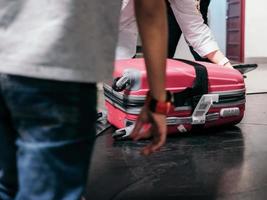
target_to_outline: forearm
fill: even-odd
[[[211,62],[221,65],[228,67],[232,67],[229,61],[227,63],[228,58],[227,60],[225,56],[220,50],[215,50],[217,51],[214,51],[206,55],[205,57],[207,57]]]
[[[214,51],[210,53],[205,56],[206,57],[212,62],[215,63],[219,63],[220,61],[221,60],[225,57],[221,51],[219,50],[215,50],[217,51]]]
[[[167,50],[167,25],[166,6],[164,0],[135,0],[135,6],[136,18],[143,47],[143,51],[148,75],[148,81],[152,95],[157,99],[161,101],[165,101],[165,78]]]

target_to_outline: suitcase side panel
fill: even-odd
[[[225,125],[233,125],[238,123],[242,120],[244,115],[245,105],[241,104],[237,106],[227,106],[219,108],[211,108],[207,114],[207,121],[203,126],[203,128],[217,127]],[[187,132],[191,131],[192,127],[193,127],[189,119],[191,115],[191,110],[187,110],[185,111],[173,112],[169,114],[167,119],[168,129],[168,134],[176,134],[180,132]],[[130,114],[123,111],[113,105],[107,101],[106,100],[106,105],[108,112],[108,121],[112,124],[118,128],[123,128],[123,127],[131,125],[137,119],[138,115]],[[238,116],[234,116],[226,117],[221,116],[220,113],[222,109],[230,108],[234,108],[232,107],[239,108],[240,112]],[[172,123],[172,119],[175,117],[179,118],[180,123],[175,123],[177,124]]]
[[[223,67],[208,63],[200,63],[206,66],[208,72],[209,82],[209,93],[237,93],[241,92],[245,93],[245,86],[243,77],[241,73],[235,70],[223,68]],[[129,89],[118,93],[121,99],[121,102],[134,102],[133,100],[140,99],[144,99],[148,88],[147,78],[146,75],[144,61],[143,59],[131,59],[129,60],[117,61],[113,77],[121,77],[125,72],[129,68],[137,71],[139,75],[137,82],[139,83],[138,89],[134,88],[134,90]],[[195,71],[192,66],[175,60],[167,60],[167,89],[173,92],[179,92],[193,85],[195,78]],[[204,128],[229,124],[235,124],[240,122],[244,116],[245,104],[245,100],[238,102],[233,102],[233,104],[217,105],[209,110],[208,114],[212,120],[206,122]],[[137,117],[137,114],[127,113],[127,110],[122,109],[110,99],[106,99],[106,105],[108,112],[108,121],[118,128],[123,128],[126,124],[135,121]],[[168,126],[168,134],[187,131],[192,130],[192,125],[189,123],[180,123]],[[223,117],[219,115],[222,108],[231,108],[234,107],[238,107],[240,111],[239,116]],[[170,113],[170,117],[174,117],[186,119],[191,116],[192,110],[183,110],[175,111]]]

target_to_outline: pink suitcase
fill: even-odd
[[[184,60],[175,60],[167,59],[167,90],[171,90],[174,95],[174,105],[167,117],[168,133],[172,134],[191,131],[194,127],[203,128],[226,125],[231,125],[239,123],[243,118],[245,107],[245,86],[243,76],[239,71],[222,67],[214,64],[202,62],[195,62]],[[104,84],[105,103],[107,110],[107,121],[119,129],[114,136],[124,137],[128,137],[135,121],[145,100],[145,96],[148,90],[148,86],[144,61],[143,59],[131,59],[127,60],[120,60],[115,62],[114,79],[113,84]]]

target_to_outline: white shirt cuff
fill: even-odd
[[[209,42],[196,49],[193,49],[202,57],[204,57],[210,53],[215,51],[218,50],[219,50],[219,46],[218,45],[215,41],[210,41],[212,42]]]

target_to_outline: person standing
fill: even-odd
[[[35,0],[0,0],[0,144],[0,200],[79,200],[85,187],[90,157],[95,136],[96,104],[96,82],[109,79],[113,69],[114,53],[117,37],[118,20],[121,1],[117,0],[108,1],[98,0],[65,0],[61,1]],[[145,49],[147,67],[149,72],[151,89],[151,96],[159,101],[165,101],[165,69],[167,42],[167,36],[166,23],[165,2],[161,0],[136,0],[136,13]],[[166,116],[148,111],[150,119],[146,122],[152,122],[152,127],[160,128],[155,134],[153,144],[145,149],[148,154],[164,144],[166,135]],[[152,85],[153,80],[159,80],[156,84]],[[147,116],[146,112],[140,116]]]

